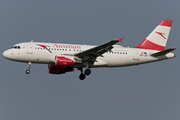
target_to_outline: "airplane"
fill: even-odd
[[[123,38],[115,40],[112,40],[104,44],[98,46],[88,45],[68,44],[54,43],[32,42],[34,41],[21,43],[15,45],[10,49],[3,52],[3,56],[7,59],[19,62],[24,62],[28,64],[28,69],[25,71],[28,75],[30,72],[31,63],[48,64],[49,74],[63,74],[67,72],[72,72],[76,68],[81,72],[79,76],[79,80],[84,80],[87,76],[91,74],[91,68],[106,67],[119,67],[137,65],[142,64],[159,61],[167,59],[174,58],[175,54],[170,52],[176,49],[176,48],[165,49],[169,34],[173,20],[163,20],[147,37],[141,44],[133,48],[127,47],[123,47],[119,45],[115,45],[116,43],[121,42]],[[83,68],[85,69],[83,73]]]

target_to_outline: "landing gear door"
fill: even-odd
[[[133,60],[139,60],[139,50],[135,49],[134,50]]]
[[[33,54],[33,41],[29,42],[31,43],[27,43],[27,54]]]

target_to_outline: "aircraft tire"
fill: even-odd
[[[85,75],[90,75],[91,74],[91,70],[89,69],[87,69],[83,72],[85,72]]]
[[[84,80],[86,78],[85,74],[81,73],[83,74],[80,74],[79,78],[80,80]]]
[[[26,74],[29,74],[30,72],[30,70],[26,70]]]

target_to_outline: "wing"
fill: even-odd
[[[80,59],[84,61],[88,60],[94,62],[95,60],[98,56],[100,56],[104,57],[101,55],[108,51],[112,51],[110,50],[114,47],[112,45],[116,44],[118,42],[122,42],[122,40],[123,38],[116,40],[111,40],[111,41],[101,45],[95,47],[84,51],[76,54],[73,56],[76,56],[78,60],[79,59]]]

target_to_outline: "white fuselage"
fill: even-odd
[[[52,58],[57,55],[62,55],[71,54],[73,57],[73,54],[87,50],[96,46],[86,45],[69,44],[49,43],[31,42],[27,42],[25,43],[21,43],[17,44],[11,49],[6,50],[3,54],[4,57],[8,59],[20,62],[28,62],[46,64],[54,64],[54,62]],[[166,59],[175,57],[174,53],[169,53],[165,55],[157,57],[152,57],[151,54],[155,53],[160,51],[153,50],[143,49],[124,47],[117,45],[113,45],[114,48],[110,51],[105,53],[100,57],[97,57],[96,61],[91,65],[88,67],[117,67],[135,65],[151,62],[158,61]],[[75,67],[86,67],[82,64],[76,63],[72,66]],[[40,46],[38,45],[43,45],[47,46],[47,49]]]

